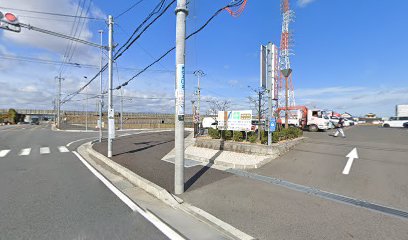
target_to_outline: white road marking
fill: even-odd
[[[68,147],[72,144],[83,140],[92,139],[96,139],[96,137],[91,137],[89,138],[85,138],[76,140],[71,142],[66,145]]]
[[[352,165],[355,158],[359,158],[358,157],[357,149],[355,148],[345,157],[348,157],[349,158],[345,167],[342,173],[345,175],[348,175],[350,171]]]
[[[69,152],[69,150],[64,146],[59,146],[58,148],[61,153]]]
[[[48,147],[41,147],[40,150],[40,154],[49,154],[50,152],[50,148]]]
[[[31,148],[27,148],[23,149],[20,151],[19,156],[26,156],[30,154],[31,150]]]
[[[133,211],[137,211],[139,213],[150,222],[154,225],[164,234],[171,239],[181,240],[185,239],[158,218],[148,211],[144,210],[135,203],[127,196],[118,189],[101,174],[86,161],[81,155],[75,151],[73,152],[82,163],[103,183],[120,199]]]
[[[9,150],[1,150],[0,153],[0,157],[4,157],[11,151]]]

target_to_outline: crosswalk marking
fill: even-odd
[[[0,153],[0,157],[4,157],[11,151],[9,150],[1,150]]]
[[[40,150],[40,154],[49,154],[50,152],[50,148],[48,147],[41,147]]]
[[[59,151],[63,153],[68,152],[70,151],[64,146],[60,146],[59,148],[58,146]]]
[[[21,156],[26,156],[30,154],[31,150],[31,148],[24,148],[26,149],[22,149],[19,154]]]

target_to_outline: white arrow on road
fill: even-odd
[[[354,159],[358,159],[358,156],[357,149],[355,148],[346,156],[348,159],[347,163],[342,173],[345,175],[348,175],[350,171]]]

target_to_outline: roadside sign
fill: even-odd
[[[252,123],[252,110],[244,110],[242,111],[219,111],[218,114],[218,128],[221,130],[245,131],[251,131]]]
[[[273,132],[276,131],[276,119],[275,118],[271,118],[270,121],[269,131]]]

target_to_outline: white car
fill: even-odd
[[[383,123],[382,126],[387,128],[390,127],[398,127],[402,128],[404,123],[408,121],[408,117],[391,117],[391,118]]]
[[[332,122],[335,127],[339,121],[339,117],[335,116],[330,116],[329,119],[330,117],[330,122]],[[352,125],[350,120],[349,120],[345,118],[342,119],[344,119],[344,123],[343,125],[344,127],[348,127],[348,126]]]

